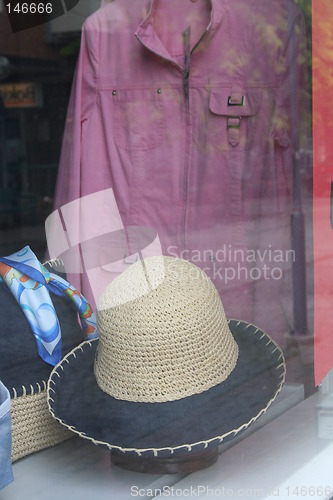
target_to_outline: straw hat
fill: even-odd
[[[2,323],[5,327],[0,342],[0,378],[9,390],[11,399],[12,433],[12,462],[32,453],[56,444],[74,435],[58,424],[49,414],[47,403],[47,383],[52,367],[44,362],[38,355],[31,329],[15,299],[5,287],[5,285],[0,283],[0,298]],[[71,307],[61,298],[55,297],[54,304],[58,314],[62,321],[66,326],[63,330],[63,353],[69,352],[82,339],[82,333]]]
[[[52,371],[48,385],[48,401],[51,414],[66,427],[83,437],[112,450],[143,456],[174,456],[215,446],[246,428],[265,412],[280,391],[285,378],[285,362],[282,352],[272,339],[256,326],[237,320],[227,321],[220,298],[213,284],[204,272],[189,262],[171,257],[152,257],[133,264],[107,287],[100,299],[97,314],[99,339],[83,343],[67,355]]]
[[[47,402],[47,381],[53,367],[47,363],[39,356],[32,328],[23,312],[24,307],[26,311],[30,308],[23,300],[21,295],[20,306],[5,283],[0,281],[0,290],[1,318],[3,329],[0,339],[0,379],[8,389],[11,397],[12,447],[11,457],[13,462],[30,454],[54,445],[74,436],[69,430],[60,425],[50,415]],[[77,310],[73,303],[62,296],[52,295],[52,303],[61,327],[62,339],[62,355],[66,354],[81,342],[84,337],[77,318]],[[40,265],[36,257],[27,246],[21,253],[27,252],[31,262]],[[36,310],[30,309],[30,319],[42,316],[42,311],[36,305]],[[32,280],[22,282],[28,290],[35,290],[37,283]],[[50,331],[54,324],[54,316],[50,312],[46,315],[50,323]],[[56,270],[51,262],[47,267],[52,271]]]

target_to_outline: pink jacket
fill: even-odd
[[[115,0],[89,17],[83,26],[81,49],[69,107],[56,192],[56,207],[107,188],[113,189],[123,226],[153,227],[158,233],[163,253],[189,259],[204,269],[217,286],[228,315],[255,322],[262,327],[277,328],[281,318],[280,293],[285,268],[290,268],[293,258],[290,247],[290,217],[293,183],[290,110],[291,94],[298,114],[300,106],[299,89],[302,84],[302,62],[299,57],[304,39],[302,18],[289,0],[191,0]],[[82,292],[93,302],[84,273],[81,277]],[[99,223],[100,214],[95,213],[95,222]]]

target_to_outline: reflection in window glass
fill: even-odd
[[[239,1],[230,3],[216,1],[180,2],[175,0],[132,3],[128,0],[106,1],[90,0],[35,22],[32,13],[19,21],[9,16],[1,3],[0,17],[0,257],[10,256],[28,245],[41,263],[51,259],[47,269],[56,271],[87,299],[94,310],[106,285],[137,260],[157,254],[189,260],[206,272],[216,287],[228,318],[246,321],[264,330],[283,350],[287,365],[286,383],[303,385],[306,398],[316,391],[314,378],[313,209],[312,87],[312,13],[310,0]],[[13,319],[20,310],[17,302],[11,301]]]

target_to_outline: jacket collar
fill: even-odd
[[[172,61],[174,60],[160,39],[154,28],[154,17],[158,0],[151,0],[148,4],[148,12],[147,16],[139,26],[135,34],[139,41],[150,50],[165,59]],[[208,0],[211,5],[211,16],[210,21],[206,29],[211,35],[220,26],[225,8],[225,2],[222,0]]]

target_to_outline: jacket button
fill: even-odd
[[[162,89],[158,88],[160,89],[157,89],[157,93],[160,94],[162,94]]]
[[[113,96],[116,96],[117,95],[117,91],[115,90],[113,90],[112,93]]]

